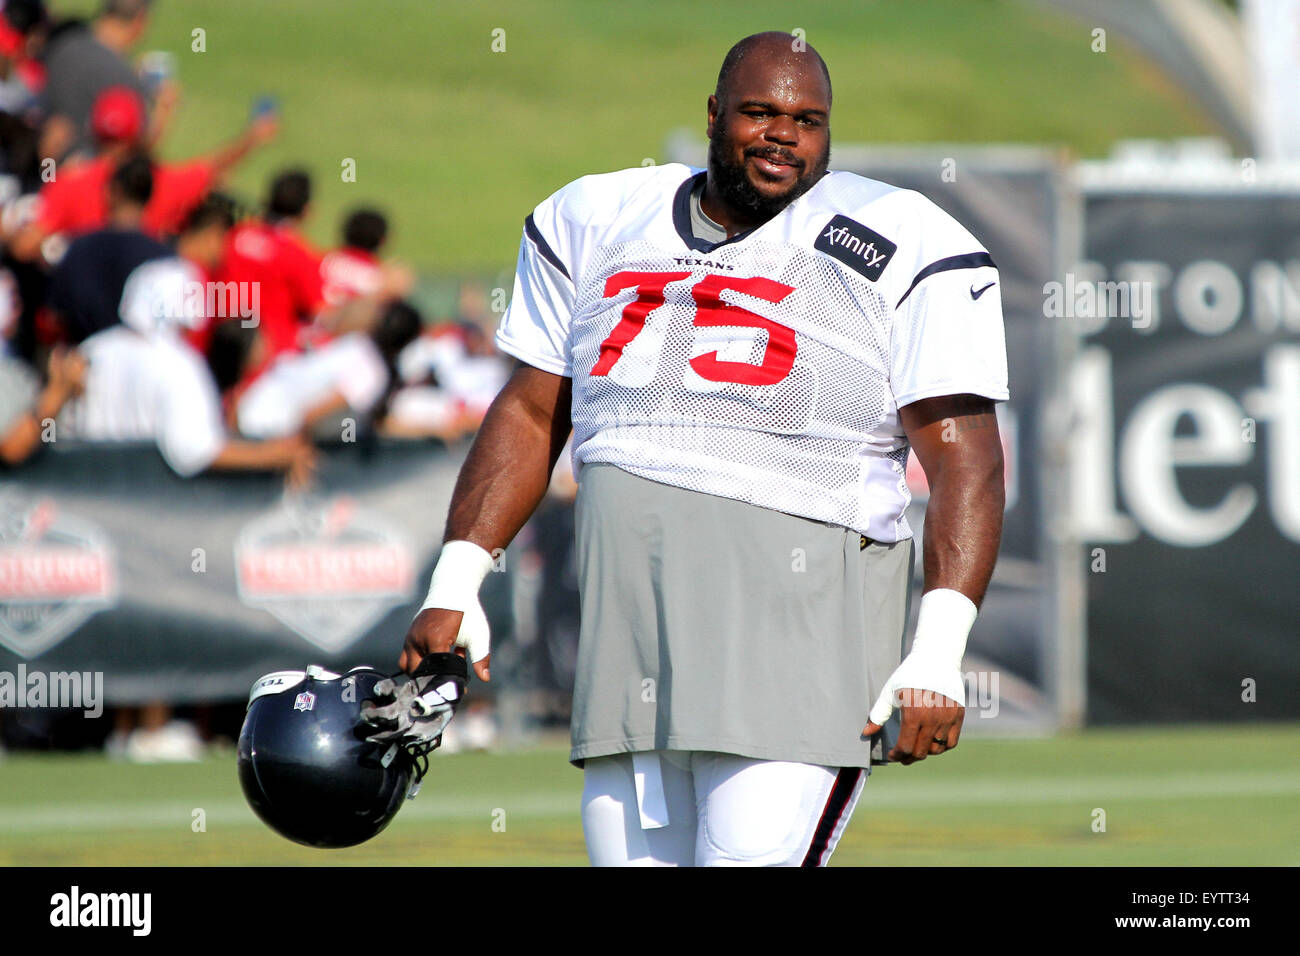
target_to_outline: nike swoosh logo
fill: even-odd
[[[991,282],[977,291],[972,284],[970,289],[970,293],[973,300],[978,300],[983,293],[997,283],[995,282]]]

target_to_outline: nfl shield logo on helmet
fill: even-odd
[[[294,711],[309,711],[313,709],[317,697],[312,692],[302,692],[297,695],[295,700],[294,707]]]

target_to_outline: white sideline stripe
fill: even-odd
[[[194,809],[204,809],[207,832],[212,833],[215,824],[261,825],[249,807],[241,801],[221,800],[182,805],[175,802],[131,805],[126,807],[95,803],[48,806],[35,809],[0,810],[0,848],[6,834],[20,832],[61,831],[94,831],[115,828],[153,829],[190,828]],[[472,801],[426,800],[427,794],[422,794],[401,809],[399,819],[480,819],[491,822],[493,810],[501,806],[502,801],[493,802],[480,798]],[[570,815],[577,817],[579,800],[576,796],[505,797],[507,815],[556,817]]]
[[[1109,777],[1003,780],[991,778],[957,779],[946,790],[940,782],[898,784],[867,781],[859,804],[860,812],[930,806],[957,806],[1086,802],[1092,807],[1105,800],[1165,800],[1183,798],[1300,794],[1300,772],[1243,772],[1228,776],[1201,773],[1162,777]],[[209,834],[216,825],[261,825],[245,803],[225,800],[191,805],[172,802],[131,805],[88,803],[0,810],[0,848],[8,834],[50,831],[72,832],[127,828],[152,830],[190,827],[194,808],[203,807]],[[506,793],[496,800],[478,797],[467,800],[438,799],[432,792],[421,795],[400,810],[399,820],[491,820],[495,808],[520,817],[579,817],[579,794],[569,795],[514,796]],[[904,768],[888,768],[879,775],[908,773]]]

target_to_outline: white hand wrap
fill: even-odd
[[[965,687],[961,664],[967,639],[977,615],[977,608],[969,598],[954,589],[935,589],[922,596],[912,649],[891,676],[872,709],[869,718],[871,722],[883,725],[899,704],[899,692],[905,688],[936,692],[965,705]]]
[[[464,612],[455,646],[464,647],[472,663],[477,663],[490,653],[490,638],[487,620],[478,596],[480,586],[493,565],[492,555],[482,548],[468,541],[458,540],[445,543],[431,577],[430,588],[421,609],[438,608]]]

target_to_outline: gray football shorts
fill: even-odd
[[[712,751],[762,759],[865,768],[882,761],[897,737],[898,713],[874,740],[860,736],[872,705],[901,658],[910,594],[913,542],[878,543],[854,530],[644,479],[607,464],[586,464],[581,471],[575,516],[582,619],[573,707],[571,761],[580,766],[584,758],[648,750]]]

